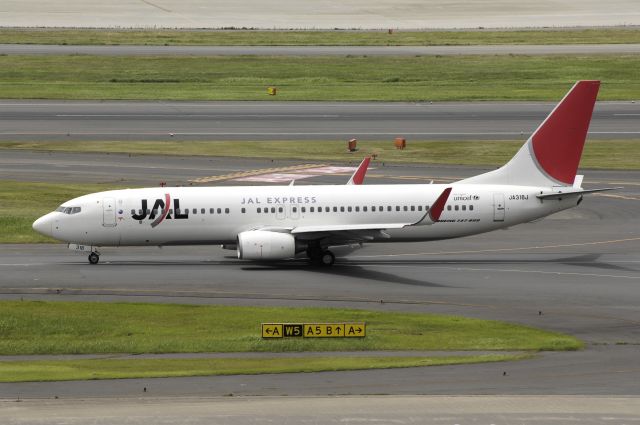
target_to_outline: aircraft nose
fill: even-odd
[[[35,231],[39,233],[47,236],[52,237],[52,226],[53,220],[50,213],[41,217],[34,222],[32,226]]]

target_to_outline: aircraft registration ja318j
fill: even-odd
[[[336,259],[330,248],[364,242],[427,241],[461,237],[495,230],[538,219],[580,204],[584,194],[613,188],[585,190],[581,187],[582,176],[576,174],[600,84],[600,81],[578,81],[507,164],[498,169],[450,184],[360,185],[365,169],[353,175],[359,181],[345,185],[144,188],[107,191],[82,196],[64,203],[56,210],[36,220],[32,227],[40,233],[71,244],[89,247],[89,263],[96,264],[99,260],[99,247],[111,246],[220,245],[236,250],[239,260],[285,260],[305,252],[312,264],[331,266]]]

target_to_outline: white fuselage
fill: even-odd
[[[383,237],[373,237],[370,241],[419,241],[452,238],[481,233],[534,220],[576,205],[577,198],[546,200],[537,199],[536,195],[551,188],[526,186],[463,184],[439,185],[424,185],[307,186],[197,187],[172,187],[116,190],[91,194],[65,202],[59,211],[50,213],[39,220],[39,228],[53,237],[66,242],[97,246],[187,245],[200,244],[234,244],[241,232],[264,228],[289,229],[306,226],[374,224],[382,229],[385,223],[414,223],[419,221],[444,188],[453,187],[439,220],[431,225],[418,225],[386,229]]]

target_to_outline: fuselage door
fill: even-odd
[[[115,199],[111,198],[103,198],[103,227],[112,227],[116,226],[116,212]]]
[[[494,221],[505,221],[505,198],[503,193],[493,193],[494,205]]]

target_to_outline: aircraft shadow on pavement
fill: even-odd
[[[638,270],[620,265],[599,261],[601,254],[586,254],[571,257],[536,259],[529,258],[523,259],[502,259],[498,258],[486,259],[449,259],[445,260],[437,259],[425,259],[405,260],[401,259],[387,260],[350,260],[344,264],[350,264],[356,266],[377,266],[391,265],[440,266],[473,265],[515,265],[560,264],[575,267],[596,268],[606,270],[614,270],[621,271],[638,272]]]
[[[241,268],[244,271],[252,271],[265,272],[272,271],[295,270],[309,273],[320,274],[335,277],[354,278],[389,283],[428,287],[451,287],[449,286],[423,280],[419,280],[401,276],[395,274],[367,269],[358,265],[338,263],[331,267],[311,267],[306,262],[302,263],[298,262],[291,262],[289,263],[264,263],[260,265],[250,266]]]

